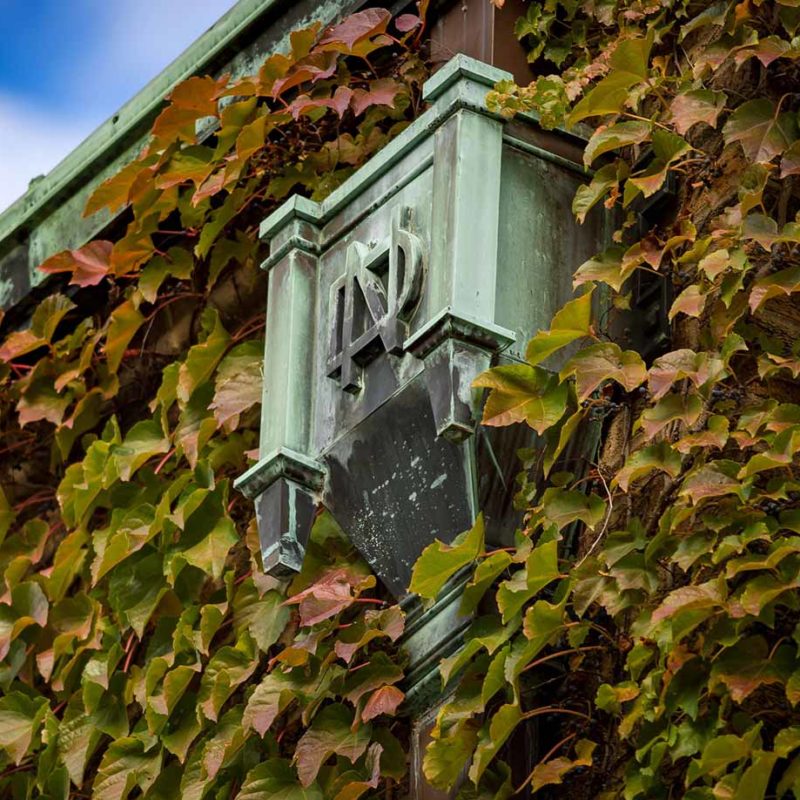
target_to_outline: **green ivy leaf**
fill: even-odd
[[[548,331],[539,331],[533,339],[528,343],[526,351],[526,360],[532,365],[536,365],[561,348],[581,338],[592,335],[591,318],[593,287],[580,297],[566,303],[555,315]]]
[[[591,767],[593,760],[593,753],[597,744],[585,739],[580,739],[575,746],[575,758],[559,757],[537,764],[531,776],[531,792],[536,792],[545,786],[562,784],[564,776],[573,770],[582,767]]]
[[[324,800],[324,796],[317,783],[313,783],[308,786],[303,786],[298,782],[298,778],[290,763],[284,759],[272,758],[258,765],[249,771],[239,792],[236,796],[236,800],[262,800],[266,798],[273,800]]]
[[[649,139],[653,131],[652,123],[636,120],[617,123],[596,129],[586,146],[583,158],[584,164],[587,168],[602,154],[628,146],[639,144]]]
[[[654,470],[659,470],[667,473],[670,477],[674,478],[680,473],[682,462],[681,456],[665,440],[649,446],[641,450],[637,450],[628,457],[622,469],[618,471],[611,485],[618,485],[624,492],[628,491],[631,483]]]
[[[549,541],[534,548],[529,555],[523,568],[518,570],[513,577],[501,583],[497,591],[497,603],[505,622],[513,619],[533,596],[559,576],[556,541]]]
[[[48,704],[46,698],[40,696],[33,698],[18,691],[13,691],[0,698],[0,746],[5,752],[10,760],[19,765],[25,757],[32,745],[48,710]]]
[[[213,412],[218,425],[229,431],[238,427],[240,415],[253,406],[261,402],[263,386],[262,366],[263,362],[263,342],[259,340],[245,342],[233,348],[220,363],[216,373],[214,398],[209,407]]]
[[[110,317],[106,339],[105,350],[108,368],[111,373],[116,373],[122,361],[127,347],[145,320],[133,300],[129,299],[114,309]]]
[[[436,540],[425,548],[413,568],[409,590],[427,600],[434,600],[447,582],[458,570],[470,564],[478,558],[484,547],[484,527],[483,518],[480,514],[471,529],[461,534],[449,545]]]
[[[204,341],[191,347],[185,360],[180,366],[178,375],[177,394],[178,400],[184,405],[188,403],[196,389],[207,382],[210,378],[228,347],[230,338],[215,310],[209,309],[204,313],[203,324],[208,332]]]
[[[523,719],[522,711],[517,704],[505,704],[498,709],[480,733],[473,760],[468,773],[471,781],[477,785],[480,781],[486,769],[510,736]]]
[[[162,758],[162,751],[158,746],[148,748],[141,738],[127,737],[112,742],[107,749],[99,766],[97,775],[93,783],[92,797],[98,800],[125,800],[133,789],[138,786],[144,793],[154,782],[161,768]]]
[[[793,115],[785,112],[781,113],[773,102],[767,99],[756,99],[744,103],[733,112],[723,128],[723,136],[727,144],[739,142],[748,160],[758,163],[766,163],[782,153],[796,138],[797,126]]]
[[[336,754],[354,763],[365,753],[371,737],[371,723],[353,728],[356,724],[353,712],[338,702],[325,707],[317,714],[312,723],[297,743],[294,758],[301,785],[306,788],[314,782],[321,767],[330,756]]]

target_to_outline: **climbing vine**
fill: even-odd
[[[516,28],[538,77],[528,86],[501,83],[489,97],[490,107],[504,116],[534,112],[545,127],[589,128],[584,161],[593,172],[573,199],[577,219],[604,212],[617,222],[607,248],[575,271],[576,295],[528,345],[526,364],[494,367],[474,383],[489,390],[483,420],[486,425],[528,424],[542,436],[542,450],[521,475],[517,499],[525,517],[513,548],[487,548],[481,522],[451,545],[432,544],[416,565],[412,588],[432,600],[449,577],[471,564],[462,606],[477,613],[462,651],[441,664],[442,678],[454,692],[438,713],[425,761],[426,776],[438,788],[462,785],[461,797],[504,798],[521,789],[551,797],[704,800],[800,797],[800,605],[800,474],[800,412],[796,380],[800,372],[798,132],[800,8],[795,0],[724,0],[717,2],[624,0],[531,2]],[[647,355],[629,348],[614,319],[636,302],[633,291],[640,276],[662,283],[670,344]],[[597,457],[579,462],[564,459],[565,446],[589,426],[604,426]],[[528,774],[518,774],[513,757],[526,730],[536,738],[539,752]]]
[[[303,571],[286,585],[264,576],[251,504],[231,489],[231,481],[256,459],[266,287],[259,265],[258,222],[293,190],[320,199],[415,117],[427,66],[419,55],[426,1],[416,16],[370,8],[324,30],[319,24],[291,33],[288,53],[273,53],[255,75],[232,81],[229,76],[190,78],[173,89],[140,156],[95,189],[85,213],[112,216],[105,237],[50,257],[39,267],[49,278],[46,296],[26,322],[9,313],[0,346],[0,796],[12,798],[254,798],[393,797],[405,775],[404,725],[393,718],[404,694],[396,685],[404,673],[395,647],[405,620],[329,517],[318,516]]]
[[[423,764],[429,782],[467,798],[509,798],[514,792],[604,800],[800,797],[800,614],[800,492],[796,454],[800,448],[800,328],[798,72],[800,8],[795,0],[664,0],[544,0],[531,3],[515,28],[537,76],[530,85],[499,84],[487,100],[500,116],[535,113],[543,126],[586,131],[587,181],[573,201],[576,218],[605,213],[616,228],[605,250],[576,268],[576,295],[528,345],[527,363],[494,367],[475,382],[487,391],[484,425],[528,424],[542,439],[519,477],[517,499],[523,521],[511,548],[487,546],[481,519],[452,544],[431,544],[415,567],[411,588],[427,601],[466,571],[462,609],[474,617],[461,650],[440,665],[446,693]],[[48,294],[26,323],[8,314],[0,350],[0,690],[0,793],[13,798],[397,797],[403,790],[402,656],[396,651],[404,621],[328,515],[319,515],[302,572],[286,586],[263,576],[251,506],[229,486],[255,456],[264,316],[257,223],[293,190],[324,197],[417,115],[426,67],[419,54],[426,2],[416,16],[369,8],[324,31],[317,26],[292,34],[289,53],[272,55],[249,79],[194,77],[174,89],[142,154],[93,192],[86,214],[114,214],[104,238],[46,260]],[[663,287],[669,346],[639,353],[617,321],[636,307],[636,283],[643,275]],[[601,427],[596,456],[575,461],[568,444]],[[529,771],[512,755],[538,751]]]

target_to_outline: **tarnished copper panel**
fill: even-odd
[[[518,83],[527,84],[533,76],[528,63],[525,48],[518,42],[514,32],[515,21],[525,13],[527,4],[522,0],[506,0],[501,10],[497,8],[488,0],[458,0],[443,6],[431,32],[431,55],[435,64],[444,63],[457,53],[462,53],[511,72]]]

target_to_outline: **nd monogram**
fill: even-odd
[[[412,218],[412,209],[403,207],[394,214],[389,242],[372,248],[358,242],[350,244],[346,256],[346,272],[332,284],[330,302],[330,343],[327,370],[328,376],[339,380],[341,387],[348,392],[357,393],[361,387],[362,368],[382,352],[398,354],[403,353],[403,344],[408,334],[408,324],[420,298],[424,272],[422,241],[408,229]]]

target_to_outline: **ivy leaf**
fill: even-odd
[[[340,24],[326,31],[318,43],[321,49],[333,47],[337,49],[342,48],[343,53],[353,52],[357,45],[364,40],[385,33],[392,14],[386,9],[371,8],[350,15]]]
[[[180,556],[188,563],[202,570],[217,580],[221,577],[229,551],[239,541],[234,522],[226,515],[219,518],[209,533],[199,542],[191,547],[180,552]]]
[[[167,453],[170,447],[169,439],[164,435],[159,420],[145,420],[135,424],[128,433],[122,443],[112,448],[112,457],[115,463],[117,472],[121,480],[129,481],[134,473],[153,456]]]
[[[40,696],[34,699],[18,691],[13,691],[0,698],[0,746],[17,766],[21,763],[30,748],[34,737],[38,732],[48,708],[46,699]]]
[[[505,704],[498,709],[481,732],[475,751],[474,757],[468,773],[471,781],[477,785],[489,764],[524,717],[518,704]]]
[[[342,697],[357,707],[362,698],[374,690],[386,684],[395,684],[403,678],[403,672],[384,652],[378,651],[371,656],[370,661],[364,665],[360,665],[349,673],[342,691]]]
[[[236,688],[250,677],[258,665],[258,661],[249,654],[230,646],[223,646],[210,659],[203,673],[197,699],[197,707],[207,719],[216,722],[221,708]]]
[[[568,386],[558,381],[558,377],[543,369],[525,364],[494,367],[479,375],[471,384],[476,388],[487,388],[491,390],[484,407],[482,421],[484,425],[503,426],[523,421],[540,434],[558,422],[565,412],[568,398]]]
[[[20,428],[35,421],[45,420],[55,425],[61,425],[72,398],[70,392],[60,396],[53,386],[50,378],[37,378],[31,382],[17,404],[18,419]]]
[[[85,766],[103,735],[98,729],[94,716],[85,712],[79,694],[76,694],[70,702],[58,727],[58,750],[70,778],[77,787],[81,787],[83,783]]]
[[[110,260],[113,246],[111,242],[103,240],[95,240],[78,249],[65,251],[52,256],[43,262],[38,268],[42,272],[49,274],[71,273],[70,284],[82,287],[96,286],[111,272]]]
[[[138,786],[144,794],[155,780],[161,768],[162,753],[160,748],[154,747],[148,750],[141,738],[127,737],[118,739],[110,744],[104,755],[93,783],[92,797],[101,800],[125,800],[133,789]]]
[[[602,154],[624,147],[642,143],[650,138],[653,128],[651,123],[635,120],[621,122],[596,129],[586,146],[583,157],[584,164],[587,168]]]
[[[183,281],[190,278],[195,265],[190,251],[180,247],[172,247],[164,256],[158,255],[151,259],[141,272],[138,283],[138,288],[145,300],[151,303],[155,302],[159,288],[168,277],[173,277]]]
[[[259,764],[248,772],[240,791],[236,796],[236,800],[262,800],[266,798],[273,800],[324,800],[324,796],[318,785],[314,783],[308,786],[300,785],[296,774],[290,763],[283,759],[273,758]]]
[[[670,106],[670,112],[671,120],[680,136],[685,135],[692,126],[702,121],[713,128],[715,128],[720,114],[724,109],[727,98],[724,92],[714,91],[706,89],[700,89],[679,93],[673,100]]]
[[[593,287],[580,297],[566,303],[555,315],[548,331],[539,331],[533,339],[528,343],[526,351],[526,360],[532,365],[536,365],[553,353],[577,339],[592,335],[591,316]]]
[[[752,312],[757,311],[766,301],[775,297],[788,296],[800,290],[800,266],[794,266],[779,271],[775,273],[758,278],[752,285],[749,298],[749,304]]]
[[[559,530],[576,521],[581,520],[591,531],[604,518],[606,510],[606,503],[595,494],[586,494],[577,490],[568,490],[557,487],[550,487],[544,491],[541,503],[542,511],[544,518],[556,526]]]
[[[631,87],[647,80],[649,56],[653,38],[652,33],[646,37],[626,39],[619,43],[609,59],[610,71],[575,107],[568,118],[569,125],[573,125],[577,122],[591,116],[617,113],[622,110],[629,97]]]
[[[123,623],[133,628],[139,638],[143,636],[144,628],[167,590],[163,575],[162,558],[159,553],[142,551],[142,554],[128,560],[112,571],[109,581],[109,603]]]
[[[139,311],[133,300],[129,299],[124,302],[112,312],[109,322],[105,348],[106,357],[109,371],[115,373],[118,369],[128,345],[146,319]]]
[[[359,116],[373,106],[394,106],[396,97],[402,88],[401,84],[390,78],[382,78],[370,82],[368,90],[357,88],[353,91],[350,105],[355,115]]]
[[[242,709],[240,706],[232,709],[223,716],[216,727],[213,735],[207,741],[203,750],[202,764],[207,776],[211,779],[215,778],[221,769],[229,765],[232,760],[240,751],[246,741],[247,735],[242,725]]]
[[[357,621],[341,632],[334,644],[334,651],[338,657],[349,664],[352,660],[356,652],[373,640],[379,638],[387,637],[393,642],[398,640],[404,631],[405,615],[399,606],[392,606],[381,611],[366,611],[363,621]]]
[[[721,607],[725,600],[725,585],[723,579],[713,579],[702,584],[682,587],[671,591],[658,607],[652,612],[652,623],[658,623],[664,620],[670,619],[680,612],[688,610],[711,609]]]
[[[308,588],[288,598],[284,603],[299,605],[300,621],[303,626],[311,626],[335,616],[345,609],[352,605],[360,591],[375,585],[375,577],[362,578],[354,575],[344,568],[328,572]]]
[[[213,412],[219,426],[229,431],[238,427],[240,415],[253,406],[261,402],[263,387],[262,365],[263,361],[263,343],[260,339],[243,343],[232,349],[220,363],[216,373],[214,398],[209,407]]]
[[[767,787],[775,764],[779,757],[776,753],[757,750],[753,754],[750,766],[744,771],[737,788],[734,800],[762,800],[766,795]]]
[[[654,131],[652,135],[652,142],[654,157],[652,164],[643,172],[630,178],[629,183],[637,187],[645,197],[650,197],[661,188],[666,178],[667,172],[671,164],[693,148],[680,136],[660,128]]]
[[[484,548],[484,527],[483,516],[479,515],[471,529],[461,534],[449,545],[436,540],[425,548],[413,567],[409,591],[418,595],[427,600],[434,600],[450,578],[462,568],[476,560]]]
[[[252,728],[262,737],[271,726],[277,716],[295,699],[294,684],[291,677],[279,671],[274,671],[267,674],[253,692],[248,700],[243,717],[243,724],[245,729]]]
[[[767,99],[756,99],[744,103],[733,112],[723,128],[723,136],[727,145],[739,141],[747,159],[755,163],[768,162],[785,150],[796,137],[796,124],[792,115],[788,113],[779,113],[778,109],[772,101]]]
[[[403,701],[405,696],[403,692],[395,686],[388,685],[381,687],[374,691],[367,701],[361,713],[361,718],[364,722],[368,722],[378,716],[383,715],[394,716],[397,709]]]
[[[677,314],[681,313],[687,316],[696,318],[701,315],[705,307],[708,292],[703,291],[702,287],[698,284],[692,284],[682,291],[674,301],[669,311],[668,316],[669,321],[673,320]]]
[[[505,550],[492,553],[478,565],[471,579],[464,588],[461,600],[460,612],[464,615],[468,615],[474,613],[481,599],[497,577],[512,563],[512,556]]]
[[[518,614],[507,623],[502,625],[496,614],[485,614],[475,619],[469,627],[464,636],[465,646],[454,654],[442,660],[439,665],[439,670],[444,687],[450,682],[451,678],[472,661],[474,657],[481,649],[485,649],[489,655],[494,654],[519,628],[520,622]]]
[[[101,183],[90,195],[83,213],[84,218],[90,216],[105,208],[109,210],[112,214],[128,203],[132,188],[143,173],[150,170],[152,166],[159,158],[155,153],[146,157],[135,160]]]
[[[800,140],[797,140],[784,152],[781,160],[780,171],[780,175],[781,179],[785,178],[791,175],[800,174]]]
[[[583,738],[575,746],[575,758],[571,759],[564,757],[559,757],[538,763],[531,774],[531,792],[536,792],[544,786],[562,784],[564,776],[571,771],[580,767],[590,767],[593,761],[592,756],[597,744]]]
[[[656,400],[661,399],[674,385],[678,380],[689,379],[695,387],[699,389],[712,381],[718,381],[726,376],[723,360],[714,354],[705,352],[697,353],[692,350],[685,348],[664,354],[654,361],[649,373],[648,384],[650,390]]]
[[[645,410],[640,417],[639,423],[644,430],[648,439],[652,439],[656,435],[668,424],[679,421],[688,426],[693,425],[699,418],[703,410],[703,401],[695,394],[684,394],[670,393],[663,397],[652,407]]]
[[[251,582],[246,582],[241,586],[234,599],[234,627],[235,631],[247,630],[253,638],[260,650],[265,653],[279,638],[289,619],[289,610],[283,604],[283,595],[277,591],[267,591],[263,597],[259,598]]]
[[[38,335],[32,330],[27,330],[14,332],[7,336],[0,347],[0,361],[4,362],[8,362],[12,361],[20,356],[25,355],[47,345],[47,341],[42,336]]]
[[[364,754],[371,738],[371,724],[363,725],[354,730],[354,713],[341,703],[335,703],[325,707],[317,714],[312,723],[297,743],[294,757],[301,785],[308,788],[315,780],[320,768],[330,756],[336,754],[354,763]]]
[[[619,293],[623,284],[636,268],[636,263],[623,263],[624,248],[616,246],[607,249],[603,253],[588,260],[581,265],[575,273],[573,284],[575,288],[589,281],[598,281],[606,283]]]
[[[684,481],[679,493],[688,497],[695,506],[700,500],[731,494],[741,495],[742,487],[737,477],[739,470],[739,465],[732,461],[726,460],[719,460],[707,464],[691,472]]]
[[[75,304],[61,293],[55,293],[47,297],[38,304],[31,317],[31,331],[46,342],[51,342],[58,326],[66,314],[76,308]]]
[[[628,177],[629,169],[625,161],[619,158],[615,163],[604,166],[595,172],[590,183],[579,186],[572,202],[572,211],[579,223],[583,224],[589,212],[609,190],[618,191],[619,182]]]
[[[620,347],[614,343],[599,343],[585,348],[570,359],[560,373],[561,380],[571,376],[575,377],[577,394],[579,402],[586,400],[597,388],[607,380],[612,380],[623,386],[627,391],[631,391],[643,383],[647,377],[647,368],[638,353],[631,351],[622,351]]]
[[[682,461],[680,454],[675,451],[666,440],[639,450],[637,450],[629,455],[622,469],[618,471],[611,485],[617,485],[626,493],[632,482],[656,469],[667,473],[670,477],[674,478],[680,473]]]
[[[185,361],[180,366],[178,375],[177,396],[180,402],[184,404],[188,403],[195,390],[209,380],[228,346],[230,338],[222,323],[216,310],[209,309],[204,314],[204,324],[209,332],[204,341],[191,347]]]
[[[560,576],[557,555],[557,542],[553,540],[537,546],[531,552],[526,561],[524,568],[520,569],[509,579],[502,582],[497,591],[497,603],[502,615],[503,621],[507,622],[515,617],[529,600],[542,589]]]
[[[466,763],[472,758],[478,738],[477,724],[475,720],[469,719],[458,724],[446,735],[435,735],[433,740],[426,749],[423,760],[423,773],[433,787],[446,791],[451,788],[459,777]]]

